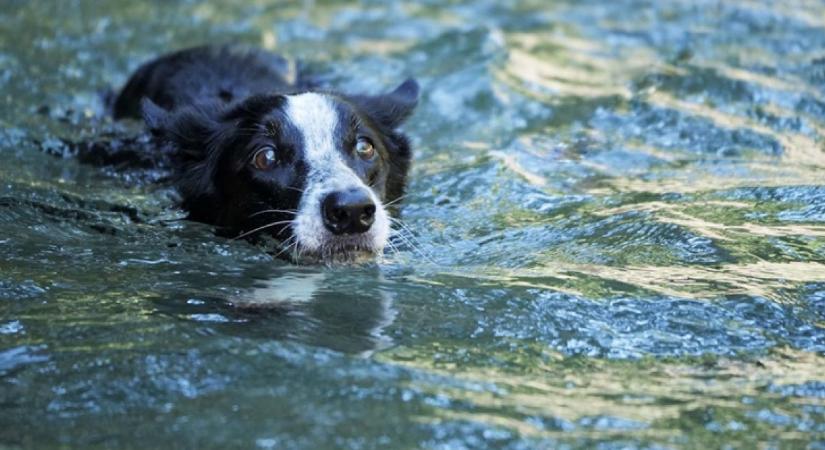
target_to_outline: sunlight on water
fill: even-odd
[[[170,442],[193,448],[717,448],[821,448],[825,443],[825,177],[825,4],[819,1],[614,1],[429,2],[255,1],[147,3],[74,1],[10,2],[0,17],[0,159],[0,401],[0,447],[168,447]],[[185,221],[169,187],[152,185],[157,171],[126,172],[82,166],[60,140],[137,134],[139,123],[114,124],[104,116],[99,94],[121,84],[140,63],[160,52],[206,42],[243,42],[287,55],[292,76],[304,70],[326,86],[349,92],[380,92],[413,75],[422,85],[422,102],[406,128],[416,147],[415,164],[402,212],[406,228],[377,264],[342,268],[298,267],[274,260],[264,249],[216,237],[210,227]]]

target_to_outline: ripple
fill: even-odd
[[[0,19],[0,38],[29,43],[0,50],[0,166],[0,371],[3,379],[0,441],[21,447],[158,447],[173,439],[200,448],[630,448],[715,447],[724,441],[752,447],[815,447],[824,421],[822,371],[825,348],[825,193],[823,186],[825,123],[825,9],[819,1],[727,1],[503,2],[491,0],[354,5],[343,2],[169,4],[163,15],[144,3],[77,1],[44,10],[39,2],[19,3]],[[158,51],[205,42],[260,43],[289,57],[296,72],[344,92],[378,92],[410,75],[421,80],[422,101],[406,127],[417,154],[402,215],[408,230],[395,252],[366,268],[341,268],[282,265],[257,247],[218,238],[208,226],[182,221],[169,189],[153,187],[160,174],[99,170],[76,161],[69,143],[95,136],[129,137],[139,126],[106,121],[98,90],[121,84],[129,72]]]

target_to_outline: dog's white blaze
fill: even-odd
[[[300,131],[304,140],[304,150],[307,161],[310,165],[310,170],[323,168],[337,156],[334,145],[334,132],[338,124],[338,116],[330,103],[323,95],[312,93],[308,93],[288,97],[286,112],[290,120]]]
[[[293,230],[301,248],[310,251],[321,251],[325,248],[333,248],[338,244],[348,243],[371,249],[375,252],[380,252],[386,244],[390,229],[388,215],[381,202],[372,189],[365,185],[346,163],[335,145],[334,133],[338,125],[338,116],[329,98],[321,94],[313,93],[306,93],[287,97],[285,112],[290,121],[301,133],[304,141],[304,158],[308,168],[306,186],[293,225]],[[361,186],[367,190],[376,206],[375,220],[369,231],[359,236],[335,236],[325,228],[321,214],[321,202],[325,195],[336,190],[344,190]]]

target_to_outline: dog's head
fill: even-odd
[[[143,110],[146,124],[155,135],[171,144],[181,166],[179,188],[183,197],[183,205],[192,219],[215,224],[236,235],[257,236],[264,234],[275,237],[285,253],[299,259],[331,262],[380,253],[388,241],[390,230],[390,213],[387,206],[402,197],[411,156],[408,139],[396,129],[411,113],[417,103],[419,85],[413,80],[407,80],[390,93],[376,96],[350,96],[328,92],[308,92],[285,95],[254,96],[230,105],[211,103],[193,105],[169,112],[144,99]]]

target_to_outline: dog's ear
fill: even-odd
[[[206,147],[213,139],[220,128],[219,122],[214,118],[215,111],[221,110],[213,105],[195,105],[186,107],[173,111],[169,111],[159,106],[147,98],[143,98],[141,102],[142,116],[149,131],[156,137],[172,143],[183,153],[192,156],[202,156]]]
[[[390,93],[373,96],[357,96],[353,97],[354,103],[360,107],[362,111],[382,125],[390,129],[396,128],[411,115],[418,102],[419,92],[419,86],[416,80],[410,78],[405,81]]]
[[[225,109],[218,103],[205,103],[185,106],[171,111],[164,109],[146,97],[141,102],[142,115],[147,128],[156,139],[171,145],[177,157],[181,158],[184,163],[176,179],[177,186],[184,199],[184,206],[195,216],[206,214],[219,200],[216,196],[215,173],[220,154],[216,149],[221,135],[221,122],[217,118]]]
[[[146,126],[154,134],[160,133],[164,126],[168,121],[170,114],[167,110],[163,109],[147,97],[143,97],[140,102],[142,116]]]

